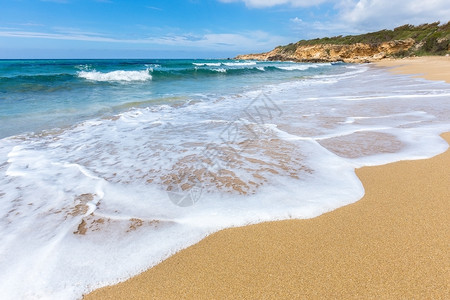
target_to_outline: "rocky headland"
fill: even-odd
[[[238,55],[235,59],[270,61],[324,62],[334,62],[341,61],[349,63],[360,63],[377,61],[386,58],[394,58],[428,55],[445,55],[450,53],[450,22],[440,26],[438,22],[430,24],[425,24],[417,26],[409,25],[398,27],[393,30],[386,30],[355,36],[342,36],[310,40],[303,40],[296,43],[283,46],[279,46],[269,52],[254,54]]]

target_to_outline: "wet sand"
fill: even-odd
[[[415,77],[420,77],[431,80],[443,80],[450,83],[450,57],[436,56],[432,56],[428,57],[420,57],[400,59],[396,60],[390,59],[383,60],[374,64],[381,67],[392,67],[391,71],[398,74],[415,74],[414,78]]]
[[[366,190],[365,196],[359,201],[313,219],[279,221],[223,230],[176,254],[160,264],[137,276],[117,285],[100,289],[86,296],[85,299],[226,299],[355,298],[450,299],[450,190],[450,150],[428,160],[406,161],[375,167],[366,167],[356,170]],[[421,58],[408,60],[382,61],[379,66],[409,65],[392,70],[398,72],[422,73],[426,78],[450,81],[450,58]],[[442,135],[450,144],[450,132]]]

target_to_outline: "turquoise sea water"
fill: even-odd
[[[109,116],[127,110],[131,107],[141,107],[169,103],[177,103],[181,105],[189,101],[202,101],[210,94],[216,95],[220,93],[227,94],[240,92],[247,88],[324,73],[333,69],[331,64],[316,64],[310,66],[276,62],[269,63],[244,62],[224,60],[0,60],[0,138],[20,133],[67,126],[83,120],[100,116]]]
[[[364,189],[354,171],[358,167],[376,165],[407,159],[427,158],[445,151],[448,146],[438,135],[450,129],[450,85],[444,82],[423,80],[404,75],[393,75],[386,70],[368,65],[210,60],[0,60],[0,299],[77,299],[90,290],[126,279],[156,264],[178,251],[221,229],[266,221],[296,218],[311,218],[356,201],[364,195]]]

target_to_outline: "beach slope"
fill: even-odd
[[[429,57],[418,57],[408,58],[396,60],[392,59],[388,59],[377,62],[375,64],[380,67],[389,67],[393,73],[402,74],[415,74],[415,77],[421,77],[430,80],[441,80],[450,83],[450,57],[438,56],[433,56]]]
[[[313,219],[272,222],[221,231],[208,237],[199,243],[182,251],[146,272],[118,285],[97,290],[84,299],[178,299],[182,298],[201,299],[222,299],[243,298],[250,299],[273,298],[387,298],[448,299],[450,295],[450,216],[448,212],[450,207],[450,150],[443,154],[428,160],[405,161],[377,167],[368,167],[356,170],[366,189],[366,195],[360,201]],[[443,135],[450,143],[450,133]]]
[[[117,285],[103,288],[85,296],[85,299],[227,299],[243,298],[250,299],[273,298],[281,299],[294,298],[405,298],[450,299],[450,213],[450,150],[428,160],[404,161],[381,166],[360,168],[356,171],[366,190],[365,196],[359,201],[313,219],[279,221],[223,230],[176,254],[160,264],[137,276]],[[426,59],[420,59],[422,66],[409,72],[425,74],[426,78],[450,81],[449,72],[431,77],[426,74],[450,69],[442,63],[433,71],[426,68],[433,65]],[[398,60],[388,66],[409,64],[408,60]],[[444,133],[443,138],[450,143],[450,133]],[[441,58],[445,63],[450,63],[447,58]]]

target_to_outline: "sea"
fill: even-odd
[[[450,130],[450,84],[390,73],[387,69],[368,64],[271,62],[232,60],[0,60],[0,299],[78,299],[91,290],[125,280],[155,265],[179,251],[222,229],[267,221],[315,217],[359,200],[364,194],[364,187],[355,174],[355,168],[379,165],[404,160],[429,158],[445,151],[449,145],[438,135]]]

